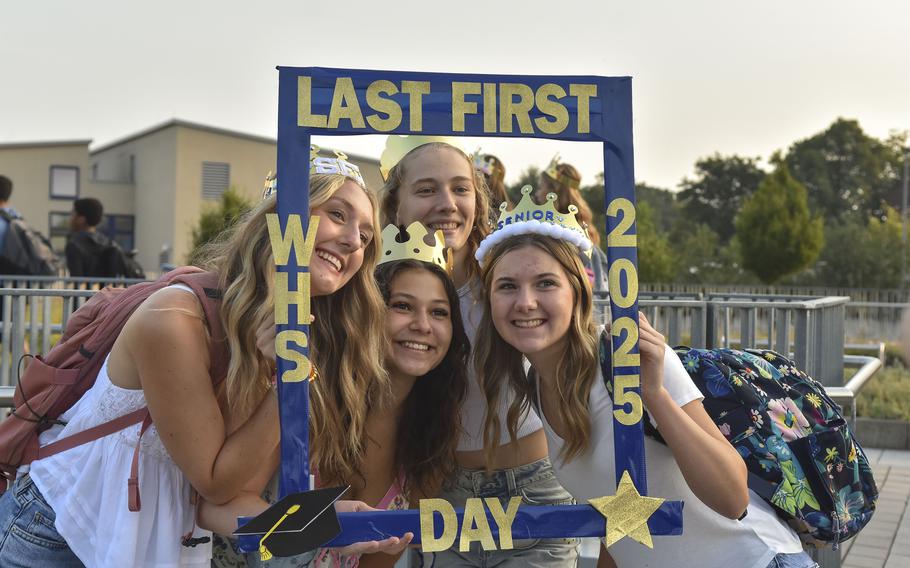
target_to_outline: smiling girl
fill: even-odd
[[[143,501],[140,510],[130,511],[123,482],[129,476],[134,450],[139,442],[140,424],[32,463],[0,500],[0,566],[209,566],[212,545],[181,546],[181,537],[195,525],[194,492],[210,504],[225,504],[239,495],[255,476],[252,464],[277,464],[279,436],[277,399],[271,386],[275,360],[273,291],[274,267],[266,218],[277,207],[274,195],[255,208],[224,238],[204,251],[202,266],[211,270],[222,297],[219,315],[231,357],[222,375],[214,371],[223,361],[210,361],[211,330],[197,296],[186,285],[174,284],[154,293],[132,314],[119,335],[92,388],[62,416],[62,422],[41,434],[42,445],[147,406],[154,425],[141,438],[138,466]],[[343,408],[342,423],[362,424],[368,399],[363,393],[387,391],[388,378],[380,361],[382,302],[371,273],[376,256],[375,213],[371,196],[349,177],[314,176],[310,196],[313,212],[321,220],[314,240],[319,259],[311,268],[316,317],[333,325],[315,326],[314,360],[323,362],[338,385],[355,384],[359,394],[340,401],[335,397],[314,397],[323,408]],[[362,452],[359,440],[349,435],[315,447],[321,461],[347,463]],[[332,414],[322,414],[315,427],[336,432]],[[355,347],[338,340],[356,332],[360,343]],[[365,262],[370,268],[365,276],[360,272]],[[338,304],[345,305],[344,316],[337,311]]]
[[[474,169],[473,161],[461,150],[445,142],[431,142],[412,149],[390,168],[387,181],[380,194],[383,221],[404,225],[418,220],[433,230],[443,230],[447,245],[454,251],[454,283],[458,286],[459,306],[467,334],[473,345],[481,315],[479,267],[473,256],[482,239],[491,231],[489,197],[482,175]],[[572,498],[557,482],[547,454],[546,438],[536,413],[527,408],[513,417],[517,434],[511,441],[505,431],[497,441],[498,445],[489,464],[484,457],[485,433],[482,426],[487,415],[495,415],[505,422],[511,399],[506,395],[489,410],[472,367],[468,369],[469,376],[467,396],[460,415],[461,435],[456,456],[458,469],[440,495],[458,508],[470,497],[497,497],[504,501],[513,496],[521,496],[527,504],[571,504]],[[574,566],[577,558],[575,539],[516,541],[514,550],[482,551],[476,542],[469,552],[449,550],[424,559],[427,566],[477,566],[495,564],[499,566]]]
[[[513,224],[508,237],[494,240],[482,260],[485,301],[477,359],[478,373],[484,377],[508,377],[505,381],[483,383],[488,400],[496,400],[504,382],[518,393],[509,412],[508,430],[515,430],[511,416],[532,405],[541,410],[551,458],[560,481],[581,502],[613,493],[616,486],[613,435],[613,403],[606,389],[599,361],[600,333],[592,318],[593,304],[591,287],[579,257],[579,248],[560,237],[561,226],[546,236],[521,229],[530,223]],[[701,396],[678,359],[644,317],[640,315],[641,397],[667,445],[645,438],[649,494],[685,503],[682,536],[655,537],[653,550],[624,538],[606,550],[602,547],[599,566],[641,567],[729,567],[733,561],[745,568],[813,566],[794,533],[781,523],[763,500],[748,495],[745,464],[713,423],[701,405]],[[502,426],[489,418],[484,429],[496,431]],[[523,356],[532,364],[526,376]]]

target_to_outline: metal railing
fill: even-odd
[[[0,288],[0,306],[2,306],[2,320],[0,320],[0,385],[14,385],[16,374],[16,367],[24,354],[31,353],[46,353],[56,341],[55,335],[61,334],[71,314],[96,292],[88,290]]]
[[[40,276],[4,275],[0,275],[0,288],[35,289],[64,289],[97,290],[109,285],[120,287],[146,281],[145,279],[117,278]]]

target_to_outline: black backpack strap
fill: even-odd
[[[612,368],[612,346],[610,336],[605,329],[600,335],[599,348],[599,357],[604,384],[609,395],[612,400],[614,389],[614,380]],[[665,441],[660,434],[658,430],[653,424],[647,411],[642,405],[643,416],[642,417],[644,434],[661,443],[666,445]]]

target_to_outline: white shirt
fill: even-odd
[[[476,334],[483,312],[483,303],[476,299],[473,290],[475,285],[472,281],[458,289],[461,313],[465,330],[472,347],[467,369],[468,385],[466,397],[461,410],[462,432],[457,449],[459,451],[474,451],[483,449],[483,428],[487,407],[485,396],[477,381],[473,359]],[[541,420],[532,408],[518,423],[517,439],[522,438],[539,430],[542,426]],[[508,409],[515,395],[503,378],[503,391],[499,401],[499,406],[496,410],[500,418],[501,424],[506,424]],[[510,440],[507,428],[502,428],[500,444],[508,444]]]
[[[129,512],[127,484],[141,423],[109,435],[32,463],[30,473],[33,481],[56,514],[55,527],[77,557],[88,567],[209,567],[211,557],[211,541],[192,547],[183,547],[180,538],[194,527],[195,507],[191,503],[192,489],[187,479],[167,452],[153,423],[142,436],[138,470],[142,508],[137,512]],[[39,439],[42,446],[144,407],[146,403],[143,390],[122,388],[110,383],[106,359],[93,386],[61,418],[67,426],[56,425],[41,434]],[[211,536],[210,532],[197,528],[193,537]],[[185,285],[175,285],[181,289],[193,293]]]
[[[712,510],[698,499],[688,486],[669,448],[649,437],[645,437],[648,490],[650,496],[683,501],[683,536],[653,536],[654,549],[650,549],[628,538],[623,538],[608,549],[620,568],[636,567],[751,568],[764,568],[777,553],[796,553],[802,550],[799,537],[780,520],[768,504],[751,491],[747,516],[741,521],[728,519]],[[564,464],[558,456],[564,444],[542,416],[553,468],[561,484],[581,503],[593,498],[615,494],[616,481],[613,436],[613,406],[599,368],[589,398],[592,425],[591,448],[584,454]],[[667,346],[664,368],[664,386],[678,406],[703,398],[673,351]]]

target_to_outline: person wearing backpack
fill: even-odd
[[[25,219],[9,204],[13,189],[12,181],[8,177],[0,175],[0,274],[35,276],[52,276],[57,274],[60,268],[59,261],[47,238],[26,223]]]
[[[82,198],[74,201],[70,221],[71,232],[68,238],[65,250],[67,265],[70,276],[80,276],[106,278],[123,277],[133,277],[134,272],[127,269],[126,255],[120,246],[97,228],[103,217],[103,204],[96,198]]]
[[[539,407],[553,466],[560,483],[580,502],[615,493],[614,406],[604,381],[599,352],[603,330],[594,325],[592,291],[579,255],[592,245],[571,213],[554,222],[520,221],[504,212],[498,229],[482,243],[476,256],[483,267],[484,310],[475,362],[479,377],[504,377],[517,394],[508,415],[515,416],[520,408]],[[639,318],[641,398],[667,444],[644,438],[649,495],[684,502],[682,536],[654,536],[652,550],[626,537],[601,550],[599,566],[642,567],[728,567],[734,564],[745,568],[817,566],[803,551],[798,537],[763,500],[748,491],[746,465],[712,421],[701,404],[702,397],[679,360],[643,316]],[[502,424],[494,415],[485,422],[486,440],[498,440],[501,428],[514,433],[515,423]],[[503,380],[482,383],[489,405],[497,403]],[[531,363],[530,372],[524,373],[523,356]]]
[[[254,480],[252,464],[270,463],[277,468],[279,447],[278,405],[273,382],[275,367],[273,284],[275,270],[266,218],[277,209],[272,195],[240,221],[228,236],[208,248],[200,265],[215,272],[201,274],[211,282],[202,289],[181,271],[174,285],[164,287],[144,300],[123,325],[92,386],[67,412],[39,422],[52,425],[39,436],[42,447],[122,416],[147,410],[149,419],[20,467],[15,482],[0,498],[0,566],[209,566],[211,555],[210,533],[195,529],[196,496],[214,504],[229,502]],[[360,394],[345,402],[347,412],[363,418],[369,392],[388,392],[388,379],[381,362],[383,302],[371,274],[378,255],[374,229],[377,225],[374,197],[363,187],[360,175],[311,175],[310,202],[312,214],[319,219],[309,271],[317,321],[313,326],[314,360],[346,361],[345,374],[354,368],[370,379],[357,384]],[[327,341],[356,329],[358,342]],[[15,414],[29,419],[26,407],[18,406]],[[320,374],[319,380],[336,381],[344,378]],[[37,358],[25,372],[45,364]],[[213,298],[220,298],[220,309],[212,311]],[[362,505],[348,502],[339,506],[356,509]],[[63,340],[74,338],[68,325]],[[346,448],[347,439],[339,436],[338,445]],[[112,299],[109,312],[120,306]],[[208,299],[200,302],[200,288]]]

